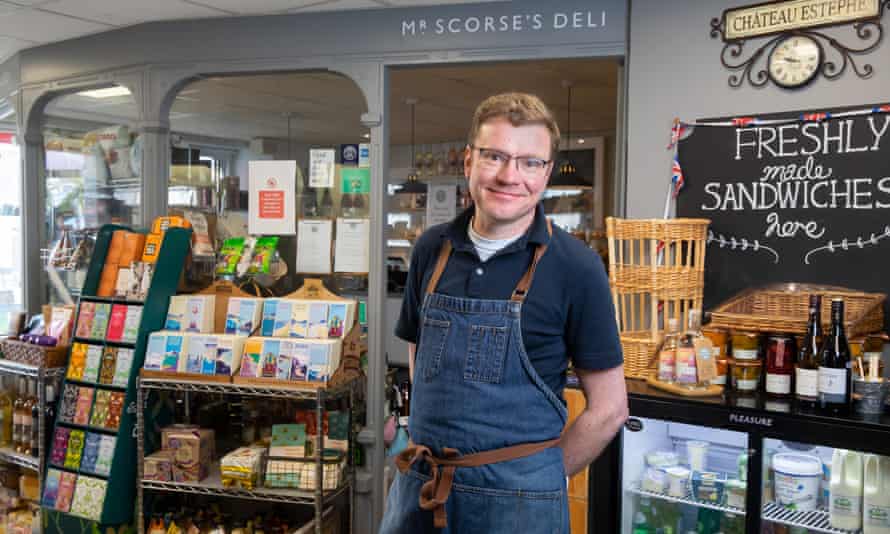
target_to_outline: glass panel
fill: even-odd
[[[10,314],[23,310],[23,269],[22,262],[23,256],[21,204],[22,192],[20,149],[18,145],[13,144],[13,135],[0,133],[0,179],[4,185],[0,190],[0,243],[0,335],[7,334]]]
[[[141,177],[142,141],[131,126],[136,117],[136,108],[132,95],[125,87],[113,86],[108,88],[65,95],[54,100],[46,108],[44,125],[46,209],[45,213],[46,241],[43,252],[49,280],[46,299],[50,303],[64,302],[77,295],[82,286],[96,231],[107,222],[138,226],[141,221]]]
[[[700,534],[741,534],[745,532],[745,493],[743,480],[747,480],[747,435],[738,432],[636,417],[642,423],[639,431],[623,430],[622,474],[623,487],[621,532],[628,534],[663,534],[696,532]]]
[[[829,532],[845,533],[861,531],[879,533],[890,532],[890,458],[861,452],[803,443],[764,439],[762,533],[788,532],[798,534]]]

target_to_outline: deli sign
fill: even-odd
[[[781,33],[800,29],[847,23],[864,20],[874,20],[881,16],[881,0],[787,0],[725,10],[723,17],[724,41],[732,41]]]

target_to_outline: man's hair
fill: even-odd
[[[476,108],[468,138],[468,143],[473,146],[480,128],[485,122],[501,117],[505,118],[515,127],[538,124],[546,127],[550,134],[551,140],[551,151],[550,158],[559,151],[560,131],[551,111],[541,99],[532,94],[513,92],[509,92],[491,96],[487,98]]]

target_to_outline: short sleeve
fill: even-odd
[[[591,370],[602,370],[614,368],[624,363],[610,288],[604,266],[599,256],[594,255],[579,280],[580,287],[573,286],[566,330],[566,345],[573,364],[577,368]]]
[[[417,343],[422,287],[426,261],[420,260],[425,255],[419,241],[412,253],[409,270],[399,317],[397,321],[394,333],[398,337],[409,343]]]

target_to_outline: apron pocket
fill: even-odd
[[[478,325],[470,325],[470,336],[464,372],[464,379],[470,381],[501,383],[506,354],[506,345],[508,337],[509,327]]]
[[[422,325],[418,347],[415,357],[418,374],[428,381],[438,375],[442,356],[450,327],[450,322],[429,318],[425,318]]]
[[[517,492],[510,494],[490,492],[478,492],[459,489],[453,489],[449,499],[448,521],[451,532],[458,533],[511,534],[564,534],[566,530],[564,524],[564,512],[567,505],[564,492]]]

